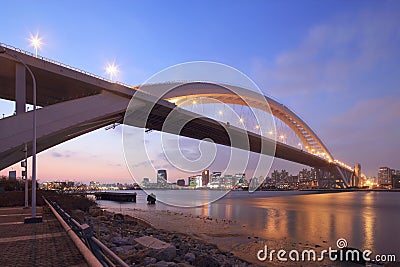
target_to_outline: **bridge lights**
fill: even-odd
[[[221,110],[219,110],[218,114],[222,116],[223,115],[223,111]]]
[[[302,145],[303,144],[299,142],[298,145],[299,148],[302,149],[303,149]]]
[[[38,50],[43,43],[42,40],[42,38],[39,38],[39,36],[37,32],[35,36],[31,34],[30,37],[29,42],[30,40],[30,46],[33,46],[35,50],[35,55],[37,58],[38,54]]]
[[[106,71],[108,75],[109,73],[109,78],[112,82],[113,80],[113,79],[117,74],[119,71],[118,66],[114,64],[116,63],[111,63],[106,66]]]
[[[240,123],[243,123],[244,121],[243,117],[242,119],[241,117],[239,120]]]

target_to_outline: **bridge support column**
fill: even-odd
[[[16,115],[22,114],[22,113],[26,112],[26,72],[25,67],[24,65],[20,63],[16,63],[15,84],[15,92],[16,100],[15,109]]]

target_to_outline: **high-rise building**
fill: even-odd
[[[202,173],[202,185],[203,187],[207,186],[210,182],[210,174],[209,170],[203,170]]]
[[[394,174],[392,174],[392,188],[400,189],[400,172],[399,170]]]
[[[311,176],[311,172],[305,168],[300,171],[299,170],[298,178],[300,183],[308,182],[309,181]]]
[[[203,187],[202,179],[202,175],[200,174],[198,175],[196,175],[196,188],[200,188]]]
[[[380,167],[378,173],[378,182],[379,186],[384,187],[386,187],[392,185],[392,174],[393,170],[387,167]]]
[[[167,171],[165,170],[158,170],[157,173],[157,184],[160,186],[166,186],[168,181],[167,178]]]
[[[280,174],[278,170],[274,170],[271,175],[271,182],[274,184],[278,183],[280,179]]]

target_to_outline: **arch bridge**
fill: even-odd
[[[25,105],[32,102],[32,82],[21,61],[27,64],[35,75],[37,86],[37,103],[41,108],[37,110],[37,148],[39,152],[78,136],[114,123],[122,123],[128,104],[133,95],[138,100],[131,111],[139,123],[133,125],[161,131],[165,119],[172,110],[180,110],[179,106],[184,99],[206,96],[228,104],[246,105],[270,113],[291,128],[304,145],[305,150],[290,146],[280,142],[276,142],[275,157],[317,168],[320,187],[328,188],[335,187],[345,188],[352,185],[353,169],[335,160],[327,148],[316,134],[303,120],[287,107],[268,97],[239,87],[234,88],[241,94],[234,94],[223,85],[199,82],[176,84],[175,89],[169,92],[160,100],[151,95],[140,90],[138,86],[130,86],[109,81],[100,77],[45,58],[38,58],[27,52],[6,45],[0,44],[0,98],[16,102],[16,115],[0,119],[0,170],[16,163],[24,158],[23,148],[27,143],[30,148],[32,132],[32,111],[26,112]],[[184,119],[188,122],[179,134],[184,136],[201,140],[211,138],[216,143],[231,146],[229,135],[218,121],[182,109],[178,114],[176,119]],[[274,146],[276,141],[251,132],[247,132],[251,152],[264,153],[260,147],[262,141]],[[146,92],[165,86],[166,84],[147,85]],[[146,108],[155,104],[149,115],[144,112]],[[232,127],[232,131],[243,132],[243,129]],[[270,107],[266,107],[264,99],[268,101]],[[32,155],[29,148],[28,155]]]

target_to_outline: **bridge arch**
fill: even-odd
[[[222,85],[206,82],[190,82],[186,83],[177,83],[173,90],[169,90],[162,98],[174,103],[179,106],[181,104],[192,98],[206,97],[215,99],[226,104],[235,104],[248,106],[270,113],[291,128],[304,145],[307,152],[324,158],[331,162],[334,158],[327,148],[313,130],[298,116],[286,106],[269,97],[247,89],[238,86]],[[148,89],[146,85],[142,89],[151,93],[151,91],[157,88],[157,85],[148,85]],[[265,99],[269,103],[269,107],[265,107]],[[239,92],[236,94],[232,92]]]

